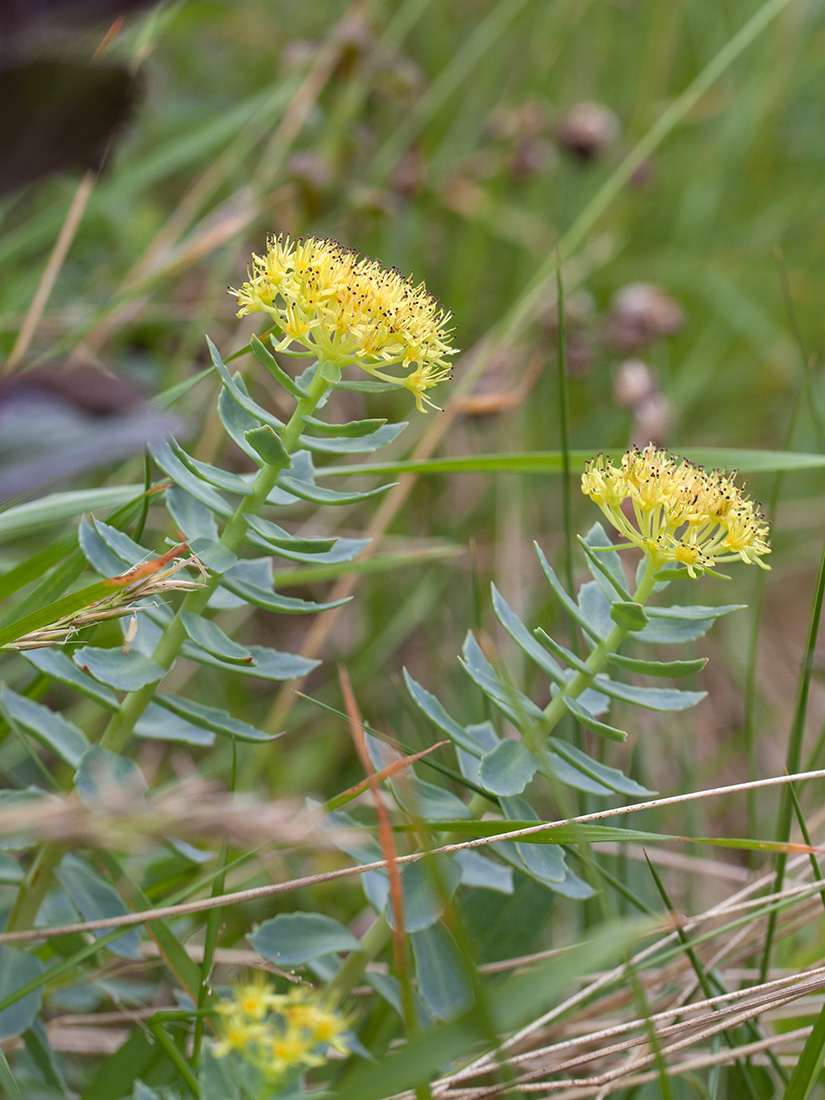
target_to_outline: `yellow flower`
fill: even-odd
[[[738,559],[767,568],[762,558],[770,552],[768,524],[755,502],[736,485],[732,476],[723,471],[711,472],[650,445],[643,450],[633,448],[623,456],[619,468],[602,454],[588,461],[582,480],[582,491],[596,503],[613,526],[631,543],[662,563],[671,562],[684,566],[692,578],[718,564]]]
[[[425,392],[452,374],[448,358],[458,350],[450,345],[450,315],[427,290],[423,282],[416,286],[395,269],[387,269],[378,262],[362,256],[334,241],[309,237],[292,241],[286,236],[270,237],[266,256],[255,255],[247,283],[233,291],[240,306],[238,317],[258,311],[267,314],[284,335],[277,350],[285,350],[297,342],[321,360],[341,367],[358,366],[377,378],[408,388],[414,395],[418,409],[425,412],[424,403],[436,407]],[[400,375],[384,372],[393,365],[408,373]]]

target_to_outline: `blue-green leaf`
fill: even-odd
[[[245,431],[244,436],[247,442],[266,465],[276,467],[280,469],[288,467],[290,463],[290,456],[282,445],[279,435],[267,424]]]
[[[590,624],[577,605],[567,593],[546,558],[538,543],[533,543],[541,566],[548,582],[556,597],[571,617],[582,626],[586,632],[593,634]]]
[[[87,559],[94,568],[106,578],[122,573],[125,568],[130,568],[155,556],[152,552],[139,545],[123,532],[96,518],[83,516],[79,529],[79,542]]]
[[[27,733],[70,766],[76,767],[85,751],[89,748],[89,743],[84,733],[76,726],[58,713],[15,692],[5,684],[0,687],[0,705],[8,720],[19,729]]]
[[[19,885],[25,879],[25,872],[23,867],[17,859],[0,850],[0,883],[8,885]]]
[[[197,556],[200,561],[207,569],[216,574],[221,575],[233,567],[238,561],[237,555],[219,542],[197,536],[189,542],[190,551]]]
[[[552,736],[548,742],[556,754],[572,767],[612,791],[633,796],[644,797],[657,793],[649,790],[623,774],[622,772],[597,761],[582,751]]]
[[[577,720],[583,727],[609,740],[624,742],[627,738],[627,733],[600,721],[577,701],[564,696],[563,701],[566,708]]]
[[[73,659],[78,668],[89,673],[96,679],[119,691],[132,692],[165,676],[167,670],[150,658],[132,650],[126,654],[120,649],[102,648],[86,646],[75,651]]]
[[[335,437],[358,438],[370,435],[387,423],[385,419],[370,419],[350,422],[341,424],[330,423],[305,414],[302,419],[305,424],[319,435],[329,437]]]
[[[36,956],[4,944],[0,944],[0,1002],[14,995],[19,989],[40,977],[45,969],[45,964]],[[23,996],[0,1012],[0,1039],[7,1039],[21,1034],[31,1026],[41,1006],[43,989],[39,987]]]
[[[371,433],[354,438],[346,436],[338,438],[321,438],[305,435],[300,436],[300,443],[315,452],[331,454],[360,454],[371,453],[393,442],[407,426],[407,422],[400,422],[395,424],[385,424]]]
[[[284,550],[291,551],[300,555],[300,560],[316,561],[315,555],[326,553],[334,548],[338,540],[335,536],[331,538],[294,536],[278,525],[253,514],[246,513],[244,518],[251,529],[263,539],[277,552]]]
[[[442,915],[453,896],[461,880],[461,869],[450,857],[440,855],[401,866],[401,878],[404,897],[404,909],[403,916],[405,931],[409,933],[421,931],[433,925]],[[388,899],[386,906],[386,915],[391,927],[396,928],[394,909]]]
[[[300,966],[313,959],[325,955],[346,951],[356,951],[360,949],[360,943],[350,931],[336,920],[318,913],[295,912],[288,914],[281,914],[262,923],[247,937],[257,952],[280,967]]]
[[[506,867],[482,855],[476,849],[465,849],[455,853],[453,857],[461,868],[462,874],[461,882],[464,886],[488,889],[509,895],[513,893],[513,877],[511,867]]]
[[[608,661],[612,664],[627,671],[645,675],[668,678],[677,678],[694,674],[702,670],[707,663],[707,658],[700,658],[692,660],[662,662],[632,658],[617,654],[608,654]]]
[[[50,647],[21,652],[21,655],[34,667],[54,680],[70,688],[91,699],[110,710],[116,710],[119,704],[116,695],[109,689],[78,669],[64,651],[55,647]]]
[[[260,422],[237,404],[227,390],[223,386],[218,397],[217,408],[219,417],[227,433],[233,441],[253,462],[257,463],[257,454],[247,441],[245,437],[245,433],[260,426]]]
[[[460,662],[470,677],[492,701],[520,729],[531,724],[530,720],[542,719],[543,711],[517,688],[501,680],[486,658],[472,633],[468,632],[462,649],[463,657]]]
[[[419,992],[430,1011],[438,1020],[450,1020],[469,1008],[474,998],[472,985],[468,977],[468,962],[464,960],[452,935],[443,925],[433,925],[425,930],[412,934],[411,939]]]
[[[266,367],[284,389],[299,400],[306,397],[306,390],[302,387],[288,374],[280,366],[274,357],[266,347],[255,335],[250,338],[250,346],[253,353],[260,363]]]
[[[166,506],[175,522],[188,541],[199,538],[214,542],[218,539],[218,528],[212,511],[181,486],[176,485],[165,491]]]
[[[495,614],[506,631],[528,656],[536,663],[557,683],[562,686],[565,682],[563,672],[557,663],[547,654],[542,646],[538,644],[530,632],[508,605],[494,584],[492,584],[492,601]]]
[[[599,583],[607,598],[611,601],[617,597],[621,600],[630,601],[632,597],[628,590],[626,577],[619,554],[613,547],[613,544],[600,522],[596,522],[584,538],[577,536],[588,559],[588,567],[595,580]]]
[[[403,809],[411,816],[427,821],[469,818],[471,814],[469,809],[456,795],[442,787],[421,780],[407,769],[401,782],[391,784],[395,797]]]
[[[613,622],[625,630],[633,632],[639,632],[650,622],[643,606],[639,603],[631,601],[624,601],[614,600],[610,607],[610,616]]]
[[[209,485],[187,467],[177,456],[167,442],[149,448],[153,459],[158,467],[166,473],[171,479],[213,512],[224,518],[230,518],[233,510],[224,499]]]
[[[348,505],[358,503],[384,493],[394,486],[394,483],[379,486],[370,490],[345,492],[323,488],[307,481],[302,480],[286,474],[281,474],[278,480],[278,486],[293,496],[311,503],[327,505]]]
[[[254,664],[254,659],[249,649],[233,641],[212,621],[192,612],[181,611],[179,617],[187,635],[193,644],[224,662],[247,665]]]
[[[218,468],[196,459],[183,450],[177,442],[171,441],[170,445],[173,452],[180,461],[184,465],[201,480],[214,487],[228,491],[242,496],[251,495],[253,491],[251,479],[246,479],[237,474]]]
[[[251,604],[264,610],[292,614],[302,614],[313,613],[341,606],[349,601],[352,597],[346,597],[337,601],[317,602],[279,595],[270,588],[263,588],[240,579],[233,574],[224,576],[221,583],[223,588],[239,597],[242,602]]]
[[[227,711],[172,694],[160,694],[153,697],[155,704],[188,721],[202,730],[207,730],[222,736],[226,736],[253,743],[274,740],[278,735],[270,735],[243,721],[232,717]]]
[[[116,890],[108,883],[102,880],[92,869],[73,854],[67,853],[55,873],[70,899],[84,920],[91,921],[123,916],[130,911]],[[139,932],[133,928],[107,945],[107,950],[122,957],[138,960],[141,956]],[[106,934],[104,930],[93,934],[97,937]]]
[[[590,635],[598,640],[605,638],[613,628],[613,621],[610,614],[611,604],[609,599],[605,595],[597,581],[590,581],[580,586],[577,598],[580,614]]]
[[[405,668],[403,672],[405,683],[412,699],[419,708],[441,732],[445,734],[456,744],[474,756],[481,756],[483,752],[476,741],[468,735],[463,726],[459,725],[446,711],[438,699],[418,683]]]
[[[135,725],[134,734],[141,738],[177,742],[194,745],[209,746],[213,744],[215,739],[214,733],[177,715],[151,701]]]
[[[686,607],[674,606],[666,608],[648,607],[646,611],[651,621],[633,640],[660,644],[674,644],[692,641],[704,636],[718,617],[743,608],[747,605],[725,605],[720,607]]]
[[[267,424],[277,431],[283,430],[284,425],[281,421],[251,399],[240,382],[237,375],[233,378],[230,374],[213,342],[207,336],[207,344],[211,358],[220,377],[225,390],[236,404],[243,410],[262,423]]]
[[[538,761],[522,742],[505,737],[494,748],[481,759],[479,775],[482,786],[495,795],[508,796],[520,794],[533,777],[538,766]]]
[[[686,691],[673,688],[651,688],[617,682],[604,675],[598,675],[595,679],[595,687],[605,695],[649,709],[657,711],[681,711],[692,707],[706,697],[707,692]]]
[[[314,550],[310,553],[303,553],[290,549],[285,545],[275,546],[269,539],[257,533],[254,527],[264,526],[266,521],[258,521],[254,526],[250,523],[250,529],[247,537],[249,542],[264,549],[269,550],[286,559],[313,564],[341,564],[351,561],[369,545],[371,539],[358,539],[340,538],[334,541],[332,548],[326,551]]]
[[[229,664],[190,643],[186,643],[183,650],[184,655],[203,664],[246,675],[255,676],[263,679],[280,681],[303,677],[319,665],[320,661],[312,660],[296,655],[261,646],[248,646],[249,651],[253,658],[253,664]]]
[[[506,856],[514,847],[523,870],[542,883],[560,882],[564,879],[566,872],[565,858],[561,847],[548,845],[533,845],[528,843],[506,842],[495,847]],[[525,800],[517,796],[501,798],[499,802],[505,818],[514,821],[533,821],[537,823],[542,820]]]
[[[74,776],[75,787],[81,800],[93,810],[109,810],[114,807],[119,808],[142,799],[147,789],[146,779],[137,764],[128,758],[96,745],[88,749],[82,758]]]

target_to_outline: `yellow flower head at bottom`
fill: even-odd
[[[269,1080],[276,1081],[288,1074],[322,1064],[330,1047],[345,1055],[350,1053],[345,1041],[348,1024],[344,1016],[326,1003],[315,991],[298,988],[284,994],[275,994],[262,974],[249,982],[235,987],[232,996],[218,1006],[220,1040],[213,1049],[215,1057],[224,1057],[231,1053],[238,1054],[252,1064]]]
[[[770,552],[768,524],[755,502],[735,483],[732,475],[716,470],[711,472],[650,445],[642,450],[635,448],[625,453],[618,467],[602,454],[588,461],[582,479],[582,491],[595,502],[612,525],[632,544],[663,564],[669,562],[684,566],[692,578],[720,564],[737,559],[769,569],[762,558]]]
[[[284,336],[277,349],[286,350],[296,342],[323,361],[342,367],[358,366],[378,379],[410,389],[421,412],[425,403],[434,405],[425,392],[452,374],[448,358],[457,350],[450,345],[449,314],[427,290],[423,282],[417,285],[400,274],[333,241],[311,237],[291,240],[286,235],[270,237],[265,256],[253,255],[252,271],[240,289],[231,289],[239,303],[238,317],[258,311],[267,314]],[[385,373],[390,367],[398,367],[404,374]]]

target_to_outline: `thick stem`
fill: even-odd
[[[630,631],[616,624],[610,632],[591,652],[585,663],[587,671],[579,671],[553,698],[544,711],[544,718],[525,737],[525,742],[532,751],[542,749],[552,731],[567,712],[564,699],[575,699],[593,684],[594,678],[605,668],[609,656],[615,653]],[[644,573],[633,597],[633,602],[644,605],[655,587],[655,576],[662,564],[658,559],[648,556]]]
[[[174,618],[165,629],[153,653],[153,659],[165,669],[169,669],[180,652],[187,636],[180,617],[181,612],[202,613],[219,583],[220,577],[214,574],[203,586],[188,594]],[[243,544],[248,528],[246,514],[257,515],[274,487],[282,467],[267,464],[258,472],[251,494],[243,498],[220,538],[221,545],[234,552]],[[126,696],[105,730],[100,745],[114,752],[122,751],[137,722],[144,712],[162,678]],[[328,387],[319,370],[310,384],[306,398],[301,399],[280,437],[285,451],[290,454],[297,444],[303,425],[303,417],[313,412]]]
[[[390,941],[392,937],[392,931],[386,917],[381,913],[362,938],[360,950],[351,952],[329,984],[327,993],[333,1004],[340,1004],[349,994],[362,978],[369,962],[373,961]]]

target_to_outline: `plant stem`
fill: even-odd
[[[154,660],[168,672],[187,638],[180,612],[202,613],[221,578],[214,574],[203,586],[188,594],[174,618],[165,629],[152,655]],[[251,495],[243,498],[220,538],[221,545],[234,552],[243,544],[248,527],[245,515],[257,515],[274,487],[282,467],[266,463],[255,478]],[[137,722],[144,712],[163,677],[127,695],[110,721],[100,741],[101,746],[115,752],[122,751]],[[318,369],[308,388],[306,398],[301,399],[281,435],[281,443],[287,453],[291,453],[297,444],[303,425],[303,417],[314,412],[328,385]]]
[[[532,751],[541,749],[552,731],[567,712],[564,699],[576,699],[583,691],[592,686],[595,678],[604,668],[610,655],[616,652],[630,631],[616,624],[603,640],[593,649],[585,663],[588,672],[580,671],[555,695],[544,711],[544,718],[531,730],[523,734],[525,742]],[[645,571],[633,596],[633,602],[644,605],[655,587],[655,576],[662,564],[657,558],[647,557]]]
[[[360,950],[351,952],[329,984],[327,993],[333,1004],[340,1004],[349,994],[354,987],[361,979],[369,962],[373,961],[390,940],[392,935],[391,928],[385,916],[381,913],[362,938]]]

